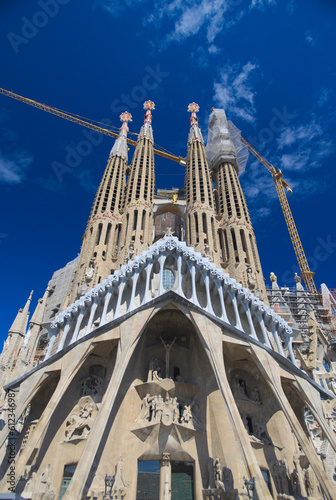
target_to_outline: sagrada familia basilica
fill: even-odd
[[[295,322],[289,305],[272,272],[272,290],[266,288],[252,224],[238,176],[239,166],[224,110],[212,109],[209,120],[211,144],[205,147],[197,117],[198,105],[190,103],[191,123],[187,144],[184,191],[155,192],[154,148],[152,122],[153,101],[145,102],[145,115],[130,166],[128,162],[127,132],[131,114],[121,113],[122,127],[112,149],[85,230],[79,257],[55,272],[31,317],[29,311],[31,296],[14,320],[0,358],[1,408],[0,459],[0,491],[21,499],[105,500],[336,499],[336,358],[333,345],[306,301],[300,311],[306,318],[306,330]],[[297,276],[296,289],[305,298],[304,289]]]

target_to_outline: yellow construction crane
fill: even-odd
[[[244,138],[240,136],[241,141],[245,144],[248,149],[267,169],[271,174],[274,180],[277,192],[298,262],[301,271],[301,275],[308,291],[313,294],[317,294],[317,290],[313,278],[315,273],[311,272],[299,236],[285,193],[285,189],[291,193],[292,191],[288,184],[283,179],[283,174],[258,153]],[[104,127],[105,124],[98,122],[95,124],[84,119],[78,115],[70,114],[58,109],[24,97],[7,90],[0,88],[0,93],[17,100],[85,127],[115,138],[118,137],[118,133]],[[154,153],[158,155],[176,162],[182,165],[186,165],[185,159],[174,155],[161,149],[154,148]],[[127,139],[128,144],[135,146],[137,142],[128,138]],[[236,129],[229,123],[230,127],[236,135],[237,133]]]
[[[308,262],[303,249],[302,245],[286,195],[285,190],[292,194],[292,190],[288,184],[284,181],[282,173],[280,169],[277,169],[257,152],[244,138],[240,136],[241,141],[245,144],[248,149],[267,169],[273,177],[276,189],[284,216],[294,249],[301,272],[301,276],[304,281],[307,290],[311,293],[317,295],[317,290],[313,278],[315,273],[310,270]],[[229,122],[229,125],[233,133],[237,134],[236,130]]]
[[[105,128],[105,124],[98,122],[95,124],[84,119],[78,115],[70,114],[58,109],[24,97],[7,90],[0,88],[0,93],[17,100],[62,118],[103,134],[109,136],[116,138],[118,137],[118,133]],[[186,162],[184,158],[176,156],[168,152],[154,147],[154,152],[155,154],[176,162],[182,165],[186,165]],[[136,145],[136,141],[127,138],[127,143],[134,146]]]

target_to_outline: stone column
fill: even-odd
[[[160,468],[160,493],[159,500],[171,500],[171,470],[170,453],[163,453],[162,459],[160,462],[161,467]]]

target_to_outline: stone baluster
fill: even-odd
[[[212,305],[210,291],[210,279],[208,274],[207,272],[204,276],[202,273],[202,276],[204,280],[206,292],[207,303],[206,310],[211,314],[215,316],[215,314],[213,310]]]
[[[283,356],[285,356],[283,351],[281,343],[279,337],[277,329],[277,325],[275,321],[273,321],[270,323],[270,327],[274,338],[278,349],[279,354],[280,354]]]
[[[178,277],[177,290],[177,294],[178,294],[183,297],[184,297],[182,286],[182,256],[180,253],[177,258],[177,271]]]
[[[159,278],[159,285],[157,295],[158,296],[162,295],[164,291],[163,284],[163,275],[164,265],[166,258],[166,256],[161,254],[158,259],[160,265]]]
[[[84,335],[85,335],[89,334],[92,328],[92,324],[94,319],[94,316],[100,300],[100,298],[98,295],[98,291],[95,290],[93,293],[92,297],[90,314],[86,330]]]
[[[59,344],[57,350],[57,352],[61,351],[63,349],[66,339],[67,336],[73,321],[73,319],[70,312],[66,312],[68,313],[65,316],[65,324],[63,332],[60,343]]]
[[[236,323],[234,326],[239,329],[242,330],[243,330],[242,326],[238,309],[237,298],[235,292],[231,290],[228,290],[228,292],[232,301],[233,306],[234,310]]]
[[[118,297],[115,311],[113,320],[114,319],[118,318],[120,315],[120,310],[121,302],[125,285],[126,284],[125,281],[121,281],[119,284],[118,291]]]
[[[133,310],[135,306],[134,302],[137,284],[140,272],[139,270],[133,275],[132,280],[132,288],[130,301],[129,306],[127,312],[129,312]]]
[[[196,305],[199,306],[199,303],[197,298],[196,287],[196,282],[195,278],[196,274],[196,269],[194,265],[192,265],[188,268],[190,269],[192,286],[192,295],[190,300]]]
[[[110,289],[106,294],[104,300],[104,304],[101,318],[99,326],[100,326],[104,325],[105,319],[110,301],[114,290],[112,289]]]
[[[150,288],[151,290],[150,278],[153,265],[152,263],[148,263],[145,269],[146,275],[145,291],[143,299],[142,304],[146,304],[150,299]]]
[[[84,302],[81,302],[79,305],[80,312],[77,318],[76,326],[71,339],[70,344],[71,344],[77,340],[83,319],[85,315],[86,309]]]
[[[48,327],[48,331],[50,339],[47,351],[45,356],[44,361],[48,360],[51,354],[52,349],[56,339],[59,332],[59,326],[53,327],[51,325]]]
[[[254,326],[251,312],[250,305],[250,304],[243,303],[249,325],[251,333],[251,335],[254,339],[258,340],[256,332]]]
[[[269,340],[265,326],[263,317],[261,313],[256,311],[255,310],[255,315],[260,325],[264,342],[264,343],[267,347],[271,348],[271,344],[270,344]]]
[[[223,287],[222,284],[218,283],[216,283],[217,285],[218,291],[221,307],[222,314],[221,315],[221,319],[226,322],[229,323],[229,321],[227,315],[224,297]]]

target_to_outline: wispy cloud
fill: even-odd
[[[164,0],[158,0],[151,7],[151,13],[144,16],[142,22],[145,27],[156,28],[160,28],[160,39],[163,45],[166,46],[173,42],[180,43],[204,30],[206,42],[211,46],[219,33],[227,30],[238,22],[250,11],[254,9],[262,10],[268,7],[276,4],[276,0],[250,0],[248,4],[242,0],[196,0],[192,2],[183,0],[174,0],[169,3]],[[127,8],[131,8],[141,3],[146,4],[149,0],[96,0],[96,2],[106,10],[114,17],[118,17]],[[162,34],[162,22],[164,19],[169,21],[169,28]]]
[[[305,169],[305,171],[319,167],[324,159],[334,152],[334,146],[333,141],[329,139],[323,129],[321,124],[317,122],[314,116],[309,121],[304,124],[290,126],[286,127],[280,135],[277,141],[277,145],[278,153],[281,154],[280,158],[281,167],[287,171]]]
[[[9,155],[5,155],[0,152],[0,182],[11,185],[16,184],[20,184],[24,180],[27,169],[33,161],[33,157],[26,151],[20,149]]]
[[[329,101],[332,91],[326,88],[322,88],[319,93],[319,95],[317,103],[318,107],[321,107],[325,105],[328,101]]]
[[[239,118],[250,123],[254,122],[256,112],[254,100],[256,92],[253,88],[253,82],[255,71],[259,66],[249,61],[243,67],[240,63],[232,65],[228,64],[221,70],[220,81],[214,83],[214,101],[216,105],[226,110],[230,118]]]
[[[311,31],[306,31],[305,36],[305,40],[311,47],[315,47],[316,43],[316,38]]]

